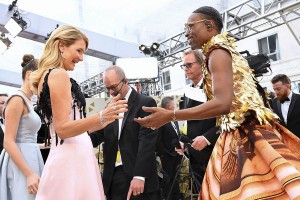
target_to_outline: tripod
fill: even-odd
[[[189,179],[190,184],[189,191],[189,195],[191,200],[193,200],[195,196],[197,199],[200,190],[201,184],[197,179],[195,175],[201,176],[199,174],[195,173],[191,166],[190,160],[190,156],[188,148],[186,146],[184,155],[182,156],[181,163],[177,166],[177,170],[174,178],[166,200],[172,200],[171,197],[172,191],[174,187],[176,180],[178,180],[182,179],[182,180],[178,182],[183,182],[188,179]],[[185,159],[189,160],[188,161],[188,168],[189,172],[187,174],[181,173],[182,168],[185,167],[184,162]],[[182,175],[186,175],[182,177],[179,176]]]

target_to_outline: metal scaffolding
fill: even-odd
[[[157,78],[153,78],[155,79],[129,79],[128,81],[129,85],[136,88],[138,92],[143,94],[147,96],[151,95],[153,96],[157,96],[161,94],[162,93],[162,89],[159,83],[159,79]],[[85,81],[80,84],[83,93],[90,97],[92,96],[99,95],[103,92],[107,92],[105,86],[103,82],[103,72],[92,77]]]
[[[291,22],[300,18],[300,1],[296,0],[247,0],[231,8],[226,10],[222,14],[224,27],[222,31],[226,31],[230,35],[238,40],[241,40],[262,32],[279,26],[285,24],[292,34],[300,46],[300,42],[289,24]],[[159,48],[160,54],[158,58],[159,76],[156,80],[139,80],[142,85],[142,90],[145,94],[154,95],[158,95],[162,93],[162,88],[160,80],[162,75],[162,70],[168,67],[173,66],[181,61],[180,53],[189,48],[189,46],[183,32],[159,43],[160,44]],[[92,94],[103,92],[104,88],[101,74],[100,74],[86,81],[81,84],[84,92],[88,92]],[[131,83],[135,83],[133,79]]]
[[[293,35],[295,39],[300,46],[300,40],[297,38],[289,24],[291,22],[295,20],[300,18],[300,1],[290,0],[248,0],[246,1],[226,10],[222,13],[224,28],[222,30],[228,32],[228,34],[234,37],[238,40],[241,40],[254,35],[270,29],[281,25],[286,24]],[[159,63],[160,70],[174,65],[182,61],[179,53],[189,48],[188,44],[183,32],[182,32],[160,43],[160,50],[162,54]]]

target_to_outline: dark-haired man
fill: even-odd
[[[2,115],[3,110],[3,106],[8,97],[8,95],[3,93],[1,93],[0,96],[0,155],[3,148],[4,131],[4,125]]]
[[[145,116],[148,114],[142,110],[142,106],[157,107],[156,103],[154,99],[145,96],[138,93],[128,85],[128,81],[122,68],[113,65],[107,68],[103,74],[103,82],[110,95],[115,96],[119,94],[124,98],[128,100],[128,111],[124,115],[123,119],[117,120],[98,132],[90,134],[94,148],[104,141],[103,150],[104,161],[103,184],[107,200],[125,200],[129,196],[137,200],[157,200],[158,181],[155,152],[157,139],[157,131],[141,126],[132,119]]]
[[[281,118],[280,123],[288,129],[298,137],[300,138],[300,95],[292,92],[291,89],[291,82],[289,78],[284,74],[279,74],[275,76],[274,76],[271,81],[273,89],[275,93],[276,98],[272,100],[272,105],[273,111]]]

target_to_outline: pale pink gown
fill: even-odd
[[[42,174],[36,198],[36,200],[105,200],[101,177],[98,164],[95,155],[93,147],[90,138],[86,132],[75,137],[69,138],[64,140],[63,144],[60,144],[60,138],[56,147],[56,142],[55,135],[52,124],[50,128],[52,141],[51,149]],[[70,119],[74,119],[74,110],[71,109]],[[78,110],[76,106],[76,119],[80,118]]]

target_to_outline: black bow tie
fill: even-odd
[[[280,101],[282,105],[285,101],[290,101],[290,100],[287,96],[285,99],[281,100]]]
[[[196,88],[203,89],[203,83],[199,86],[196,86],[198,87]],[[193,83],[191,86],[191,87],[195,87]]]
[[[3,118],[0,118],[0,123],[3,124]]]

